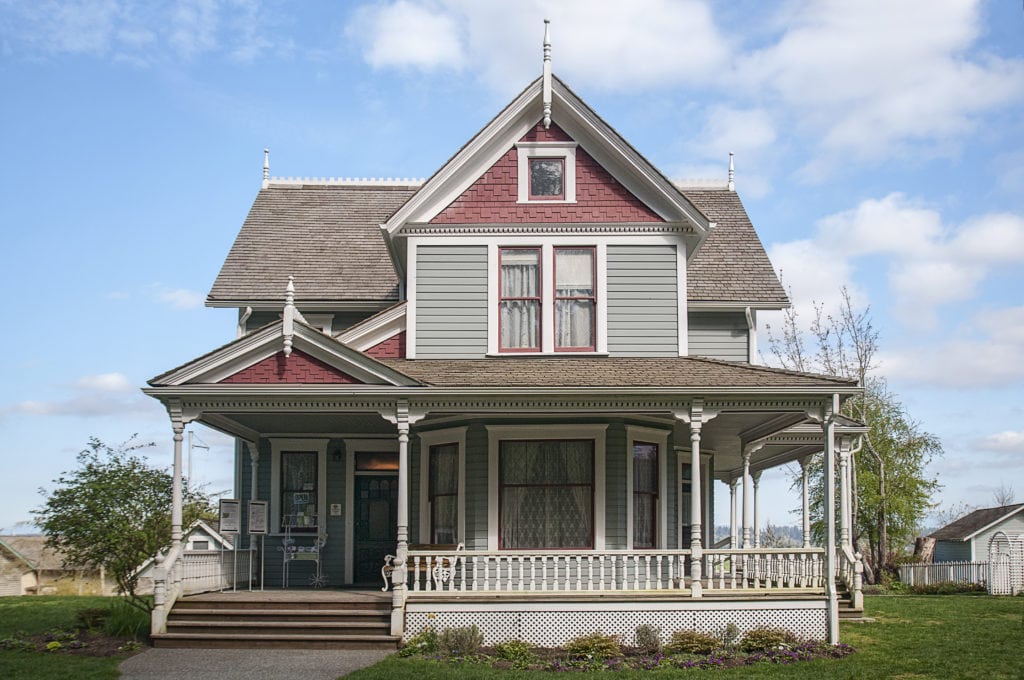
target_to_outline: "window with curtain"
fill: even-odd
[[[656,548],[657,536],[658,470],[659,447],[656,443],[638,442],[633,443],[633,547],[639,549]]]
[[[680,495],[679,500],[681,512],[680,511],[681,538],[680,547],[684,549],[690,548],[691,542],[691,527],[692,523],[691,504],[691,470],[689,466],[684,466],[681,471],[681,475],[682,479],[680,487]]]
[[[595,282],[595,249],[591,247],[554,248],[555,289],[554,293],[555,315],[555,349],[560,350],[593,350],[595,346],[595,311],[596,307]]]
[[[293,531],[316,531],[318,519],[317,513],[318,491],[318,466],[317,453],[312,451],[283,451],[280,456],[280,485],[281,529],[288,527]]]
[[[540,248],[500,248],[500,348],[504,351],[540,351],[540,320],[541,308],[540,285]]]
[[[499,451],[499,546],[503,549],[538,549],[557,548],[584,549],[593,547],[594,505],[594,442],[590,440],[554,440],[550,441],[501,441]]]
[[[432,446],[429,449],[429,472],[428,495],[430,518],[430,542],[437,544],[457,544],[458,482],[458,444],[452,443]]]

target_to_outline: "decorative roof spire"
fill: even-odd
[[[263,178],[262,187],[267,188],[269,184],[269,148],[265,148],[264,151]]]
[[[729,152],[728,182],[727,187],[729,191],[735,191],[735,184],[734,179],[735,175],[734,166],[734,152]]]
[[[545,28],[543,46],[543,91],[542,95],[543,109],[543,124],[546,130],[550,127],[551,122],[552,100],[551,71],[551,53],[550,30],[550,19],[544,19]]]

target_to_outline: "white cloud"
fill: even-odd
[[[461,43],[455,19],[441,11],[435,11],[407,0],[400,0],[394,4],[366,6],[356,11],[346,30],[346,36],[364,43],[363,57],[374,68],[405,67],[429,71],[445,68],[457,69],[465,65]]]
[[[974,445],[978,448],[994,452],[1003,452],[1019,454],[1024,454],[1024,431],[1012,431],[1009,430],[985,436],[975,441]]]
[[[176,289],[160,286],[154,286],[154,294],[156,299],[160,302],[168,305],[172,308],[178,310],[188,310],[198,308],[202,306],[206,297],[201,293],[187,289]]]
[[[82,389],[106,392],[123,392],[131,390],[136,387],[123,373],[117,372],[83,376],[75,382],[75,387]]]

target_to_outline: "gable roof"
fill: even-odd
[[[716,224],[688,264],[687,289],[688,302],[696,309],[703,303],[743,303],[772,308],[789,307],[789,300],[736,191],[726,189],[708,190],[684,190],[686,197]]]
[[[938,540],[965,541],[972,538],[985,529],[1006,519],[1015,514],[1024,510],[1024,503],[990,508],[984,508],[976,510],[945,526],[932,533],[930,537]]]
[[[64,570],[63,562],[64,556],[61,552],[46,546],[47,535],[16,535],[0,537],[0,543],[6,547],[26,564],[31,570],[40,570],[57,571]]]
[[[379,226],[415,193],[417,187],[361,184],[271,184],[260,191],[207,297],[207,305],[233,307],[249,305],[279,307],[282,282],[293,275],[296,282],[296,300],[300,303],[373,302],[385,305],[399,301],[399,281]]]

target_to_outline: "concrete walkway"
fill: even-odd
[[[333,680],[354,671],[374,664],[388,656],[388,652],[373,650],[337,650],[221,649],[162,649],[149,649],[122,662],[119,666],[122,680],[151,680],[167,678],[188,678],[192,680],[297,680]]]

